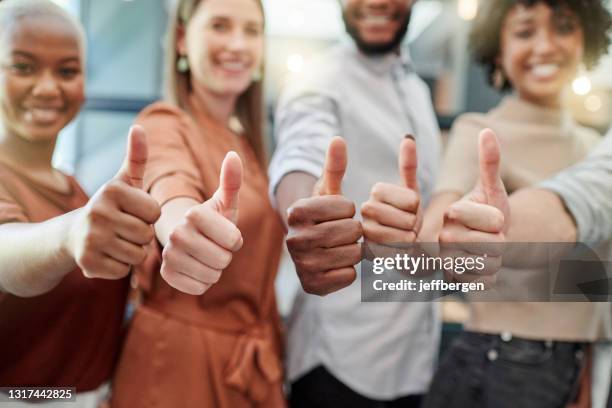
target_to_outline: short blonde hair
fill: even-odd
[[[63,8],[49,0],[5,0],[0,2],[0,33],[3,28],[26,17],[53,17],[58,18],[69,24],[75,31],[77,35],[81,51],[82,60],[84,65],[86,54],[86,38],[85,31],[80,21]]]

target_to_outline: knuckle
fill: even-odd
[[[120,181],[113,180],[109,182],[103,187],[102,194],[103,197],[108,198],[112,200],[116,199],[123,191],[123,185]]]
[[[385,184],[381,182],[376,182],[373,186],[371,190],[371,197],[375,198],[377,201],[381,201],[385,191]]]
[[[361,207],[361,213],[364,218],[373,218],[374,216],[375,210],[375,206],[370,201],[364,202]]]
[[[292,226],[302,224],[308,220],[308,211],[302,206],[301,200],[297,202],[287,210],[287,221],[288,225]]]
[[[222,270],[227,268],[230,264],[233,258],[232,253],[228,251],[224,251],[219,254],[218,265],[218,269]]]

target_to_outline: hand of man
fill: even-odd
[[[242,163],[239,156],[234,152],[228,152],[222,164],[219,187],[212,197],[202,204],[192,207],[186,214],[183,220],[172,232],[162,254],[163,261],[161,269],[161,274],[168,284],[180,291],[194,295],[201,295],[220,279],[222,272],[232,262],[233,254],[241,248],[243,243],[242,234],[236,226],[238,215],[239,192],[242,182]]]
[[[357,241],[362,237],[362,226],[355,218],[355,204],[341,195],[341,186],[347,164],[347,151],[344,139],[335,136],[328,147],[322,176],[315,186],[312,197],[298,200],[289,208],[287,221],[289,229],[287,240],[287,246],[293,260],[303,288],[306,292],[323,296],[349,286],[356,278],[355,266],[361,259],[361,249]]]
[[[501,157],[499,143],[495,134],[489,129],[484,129],[479,136],[479,158],[480,174],[479,179],[474,189],[462,199],[450,205],[445,214],[443,229],[440,233],[439,238],[443,256],[485,257],[484,268],[476,272],[461,274],[453,273],[453,279],[460,281],[468,281],[479,280],[491,285],[495,280],[495,275],[501,266],[501,260],[506,240],[505,235],[510,222],[510,212],[506,190],[500,176],[500,165]]]
[[[422,222],[422,212],[420,206],[420,198],[417,177],[417,160],[416,145],[413,138],[407,137],[401,142],[399,158],[399,172],[402,181],[402,185],[378,182],[372,187],[369,200],[362,205],[361,210],[363,221],[364,236],[366,240],[378,244],[411,244],[415,242]]]
[[[140,264],[146,257],[146,247],[155,236],[153,225],[160,216],[160,208],[157,202],[148,194],[141,189],[148,155],[146,137],[143,127],[134,126],[130,129],[126,157],[120,170],[112,180],[103,186],[77,214],[68,235],[68,250],[85,276],[91,278],[120,279],[130,272],[131,266]]]

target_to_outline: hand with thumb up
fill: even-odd
[[[154,237],[153,225],[160,216],[160,208],[156,201],[141,189],[148,155],[146,136],[142,127],[134,126],[130,129],[126,156],[121,168],[114,178],[100,189],[90,200],[87,205],[76,212],[67,237],[67,249],[85,276],[91,278],[118,279],[124,277],[130,272],[131,266],[140,264],[146,257],[146,247]]]
[[[491,129],[484,129],[479,136],[479,158],[480,174],[478,182],[473,190],[460,200],[453,203],[447,208],[444,218],[444,224],[439,236],[439,240],[443,254],[456,256],[479,257],[486,257],[485,263],[486,267],[475,274],[454,274],[453,279],[460,281],[471,281],[476,278],[490,284],[495,281],[495,275],[501,266],[501,257],[503,253],[505,244],[505,237],[510,221],[510,210],[507,193],[500,176],[500,168],[501,156],[499,143],[495,134]]]
[[[287,247],[293,260],[303,288],[308,293],[323,296],[348,286],[356,279],[356,273],[354,267],[361,259],[361,248],[357,242],[362,236],[361,223],[354,219],[355,211],[355,204],[341,195],[341,186],[347,164],[347,149],[343,138],[335,137],[328,147],[322,176],[316,184],[312,196],[297,201],[288,210],[287,222],[289,230],[287,238]]]
[[[242,163],[239,156],[234,152],[229,152],[222,163],[219,188],[209,200],[188,210],[182,221],[170,234],[162,255],[163,261],[161,269],[161,275],[169,285],[183,292],[194,295],[201,295],[220,279],[222,272],[232,261],[233,253],[239,250],[243,243],[241,232],[236,226],[238,215],[239,192],[242,182]]]
[[[410,244],[415,242],[422,222],[422,212],[420,206],[420,198],[417,177],[417,160],[416,145],[412,137],[407,137],[401,142],[399,158],[399,172],[402,181],[402,185],[378,182],[372,187],[369,200],[362,204],[361,211],[363,219],[364,236],[367,240],[381,245],[398,244]]]

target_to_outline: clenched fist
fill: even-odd
[[[222,164],[219,188],[209,200],[190,209],[181,222],[171,233],[162,254],[163,261],[161,269],[161,274],[168,284],[183,292],[194,295],[201,295],[220,279],[223,270],[230,264],[234,253],[242,247],[243,241],[240,230],[235,225],[238,218],[238,200],[242,179],[242,163],[236,152],[228,152]]]
[[[495,276],[502,264],[502,256],[506,240],[505,235],[510,222],[510,213],[507,194],[500,176],[500,166],[501,156],[499,144],[496,135],[489,129],[484,129],[479,136],[479,154],[480,176],[475,188],[463,198],[449,206],[445,214],[443,227],[439,235],[439,239],[443,254],[450,256],[467,256],[471,257],[486,256],[486,267],[475,276],[471,274],[460,275],[454,274],[453,279],[460,281],[466,281],[479,280],[489,284],[496,280]]]
[[[68,236],[67,248],[85,276],[90,278],[119,279],[126,276],[130,272],[131,266],[140,264],[146,257],[146,247],[155,236],[153,226],[160,215],[160,208],[156,201],[141,189],[148,155],[146,137],[143,127],[133,126],[128,137],[128,149],[123,165],[115,177],[98,191],[82,209],[78,210],[70,229]]]
[[[420,198],[417,179],[417,157],[415,141],[408,136],[401,142],[399,157],[399,171],[403,185],[398,185],[380,182],[375,184],[372,189],[368,201],[362,204],[361,211],[363,222],[364,237],[368,241],[378,244],[411,244],[415,242],[422,222],[422,213],[420,205]]]
[[[287,221],[289,229],[287,240],[287,246],[294,263],[303,288],[307,293],[325,295],[349,286],[355,279],[356,273],[354,267],[361,259],[361,248],[357,242],[362,236],[361,224],[353,218],[355,214],[355,204],[341,195],[341,185],[347,164],[347,154],[345,142],[342,138],[336,137],[331,142],[327,152],[322,176],[315,186],[312,196],[295,202],[293,206],[289,208]]]

